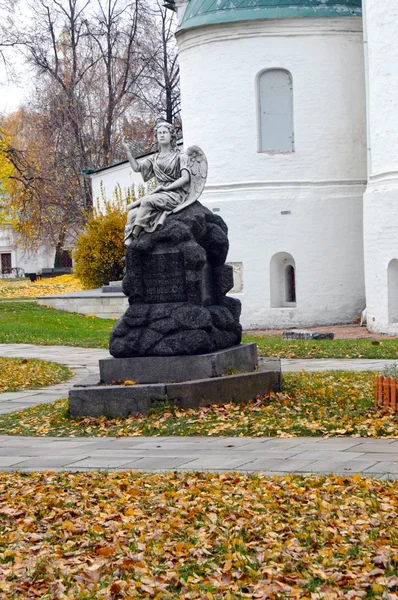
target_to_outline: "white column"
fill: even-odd
[[[398,3],[391,2],[380,4],[380,0],[364,0],[365,62],[367,69],[367,106],[368,128],[368,184],[364,199],[364,247],[366,291],[368,315],[368,328],[374,332],[398,333],[397,311],[394,302],[398,303],[398,297],[394,300],[396,294],[389,293],[389,280],[391,287],[392,281],[388,271],[391,260],[398,259],[398,63],[398,38],[397,34],[398,12]]]

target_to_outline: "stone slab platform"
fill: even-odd
[[[281,368],[279,359],[271,359],[264,361],[260,369],[255,372],[172,383],[139,384],[130,386],[118,385],[103,385],[99,380],[96,386],[92,380],[74,387],[69,391],[70,412],[73,417],[92,416],[97,417],[105,415],[111,418],[120,417],[136,414],[147,414],[156,404],[171,401],[176,405],[182,408],[192,408],[214,404],[226,403],[232,401],[247,402],[253,399],[258,395],[264,395],[270,391],[279,391],[281,384]]]
[[[292,330],[283,331],[282,335],[282,339],[289,340],[334,340],[334,332],[320,332],[305,330],[292,329]]]
[[[100,375],[101,382],[108,383],[119,381],[132,380],[139,384],[148,383],[179,382],[216,377],[236,372],[253,372],[258,364],[257,347],[256,343],[248,343],[206,354],[200,355],[169,356],[165,357],[158,356],[144,357],[114,358],[106,358],[99,361]]]

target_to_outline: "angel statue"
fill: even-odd
[[[125,141],[121,142],[133,171],[140,172],[145,182],[156,176],[158,186],[152,192],[127,206],[128,212],[127,223],[125,229],[125,243],[127,247],[143,231],[151,233],[162,226],[167,216],[185,208],[199,198],[203,190],[207,176],[207,160],[201,149],[196,146],[189,147],[186,152],[181,152],[176,146],[176,133],[173,126],[166,122],[159,122],[156,127],[156,136],[159,150],[139,163],[133,156],[128,145]]]

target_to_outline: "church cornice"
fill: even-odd
[[[362,44],[362,20],[354,17],[342,19],[302,19],[266,20],[221,24],[216,27],[212,26],[204,26],[184,31],[180,31],[176,34],[180,51],[205,44],[217,43],[225,41],[254,38],[312,36],[316,37],[349,35],[350,34],[356,35],[360,34]]]

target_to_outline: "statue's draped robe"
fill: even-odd
[[[129,238],[132,233],[132,229],[136,226],[140,226],[147,232],[152,232],[163,224],[166,218],[175,208],[186,200],[189,192],[190,183],[187,184],[177,189],[168,191],[162,191],[145,195],[141,200],[140,205],[129,210],[125,234],[125,241]],[[189,161],[188,156],[177,149],[166,155],[161,156],[157,153],[150,157],[139,163],[139,168],[144,181],[147,181],[155,176],[159,185],[167,185],[175,181],[181,177],[181,170],[187,170],[190,174]]]

